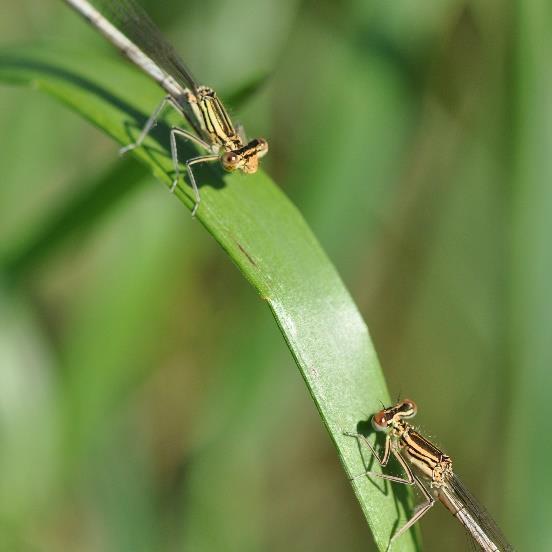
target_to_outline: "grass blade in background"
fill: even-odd
[[[97,181],[92,189],[80,190],[54,213],[50,214],[44,223],[25,228],[25,235],[10,243],[11,250],[0,252],[0,265],[8,280],[17,280],[32,271],[40,261],[48,256],[68,238],[73,238],[77,235],[81,236],[122,199],[144,181],[144,168],[129,160],[111,168]]]
[[[233,261],[270,307],[299,367],[322,418],[336,445],[348,475],[356,475],[364,469],[356,442],[342,435],[342,430],[354,430],[358,422],[377,409],[379,401],[390,402],[367,329],[343,283],[299,213],[274,183],[262,172],[254,176],[224,175],[214,166],[197,173],[203,201],[196,217],[227,252]],[[4,52],[0,57],[0,79],[31,85],[54,96],[80,113],[122,144],[128,143],[136,134],[162,93],[146,79],[124,64],[74,52],[48,51],[43,48]],[[384,550],[396,525],[398,512],[404,510],[391,493],[384,494],[378,486],[363,478],[355,481],[354,487],[379,547]],[[135,154],[169,187],[172,179],[165,129],[161,128]],[[193,203],[191,192],[186,185],[175,194],[190,208]],[[415,548],[411,539],[405,536],[396,549],[409,550]],[[186,237],[182,236],[182,252],[186,255]],[[316,186],[316,182],[306,182],[305,186]]]
[[[552,85],[548,69],[552,44],[549,25],[550,4],[541,1],[533,3],[515,2],[511,8],[515,41],[514,71],[517,79],[512,98],[512,115],[514,171],[512,171],[511,214],[512,223],[508,233],[512,251],[510,301],[511,312],[510,343],[515,391],[509,413],[512,424],[508,437],[508,491],[522,503],[531,504],[529,508],[518,509],[510,502],[509,513],[513,528],[520,537],[519,550],[549,550],[552,545],[552,538],[548,514],[550,493],[552,489],[549,464],[549,434],[552,348],[550,337],[552,253],[550,238],[552,230],[552,189],[550,185],[552,174],[550,147],[552,143],[552,107],[550,101]]]

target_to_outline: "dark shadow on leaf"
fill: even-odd
[[[383,435],[374,431],[370,422],[368,421],[359,421],[356,428],[358,434],[362,435],[368,439],[374,447],[378,453],[383,449],[384,440]],[[363,463],[364,468],[366,472],[373,471],[374,467],[379,464],[368,447],[363,442],[360,438],[357,438],[357,444]],[[389,495],[388,481],[383,479],[371,476],[367,474],[365,477],[370,483],[385,495]],[[376,440],[374,443],[370,436],[375,433],[376,435]]]
[[[411,509],[409,501],[409,485],[398,483],[393,483],[387,480],[375,476],[365,475],[371,484],[387,496],[390,492],[390,487],[392,487],[392,493],[395,499],[396,512],[397,517],[389,536],[390,539],[395,533],[398,527],[401,509],[399,507],[399,503],[409,518],[411,514]],[[365,420],[357,423],[356,431],[360,434],[367,438],[381,458],[385,445],[385,433],[374,431],[371,422]],[[365,470],[370,471],[379,464],[370,450],[361,440],[357,438],[357,442]],[[405,476],[401,467],[392,454],[386,467],[382,468],[384,474],[395,475],[401,477]],[[415,544],[419,547],[418,539],[414,532]],[[369,437],[375,433],[375,440]],[[378,481],[383,482],[382,486],[378,485]]]
[[[170,151],[170,133],[171,127],[161,120],[151,131],[148,136],[153,139],[161,147],[156,147],[147,141],[139,149],[147,155],[151,163],[159,168],[172,179],[174,179],[174,170],[167,170],[166,165],[167,160],[172,164],[172,159]],[[216,189],[222,189],[225,185],[223,177],[224,173],[219,162],[213,161],[208,163],[194,165],[193,172],[199,189],[206,186]],[[180,168],[180,186],[184,183],[191,189],[191,185],[188,178],[185,162],[204,153],[193,148],[189,141],[177,137],[177,149]],[[148,117],[141,116],[141,121],[128,121],[124,122],[125,131],[128,137],[128,143],[134,143],[146,122]]]
[[[130,143],[135,140],[148,119],[149,114],[145,114],[103,87],[74,72],[48,63],[42,62],[15,55],[3,54],[0,58],[0,67],[6,68],[13,67],[19,69],[25,69],[55,77],[87,90],[118,110],[124,112],[128,117],[124,124]],[[170,128],[164,121],[160,121],[150,132],[149,137],[154,139],[162,148],[156,149],[146,144],[141,148],[147,153],[151,163],[167,174],[172,178],[172,174],[166,170],[166,163],[159,163],[159,156],[171,160],[169,135]],[[210,178],[197,178],[198,174],[205,174],[202,169],[197,171],[194,166],[194,173],[199,188],[207,185],[216,189],[220,189],[224,187],[223,173],[222,169],[215,170],[211,167],[209,174]],[[187,160],[202,154],[188,142],[181,139],[178,144],[179,158],[181,165]],[[182,166],[181,174],[186,176],[186,168]],[[136,135],[130,130],[135,129]],[[210,165],[217,165],[215,162]],[[152,111],[156,106],[152,106]]]
[[[22,56],[6,54],[0,54],[0,65],[6,68],[13,67],[19,69],[29,69],[36,73],[43,73],[47,75],[51,75],[71,83],[87,90],[102,98],[106,102],[123,111],[133,118],[138,119],[144,115],[139,111],[104,88],[98,85],[86,78],[66,69],[44,62],[39,62],[33,59],[29,59]]]
[[[51,212],[41,228],[30,238],[3,257],[0,262],[5,278],[15,284],[35,269],[37,265],[67,242],[76,239],[82,240],[96,225],[99,220],[118,205],[122,200],[135,191],[143,184],[147,173],[141,165],[130,159],[117,163],[100,178],[96,178],[92,186],[83,186],[64,202]]]

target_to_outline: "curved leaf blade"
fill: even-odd
[[[343,431],[355,431],[358,423],[379,408],[380,401],[389,404],[389,396],[367,328],[342,281],[299,212],[280,189],[261,171],[254,175],[224,174],[215,166],[196,172],[203,199],[196,218],[217,241],[270,308],[293,355],[323,420],[336,446],[349,478],[365,471],[364,459],[355,440],[343,435]],[[34,86],[57,98],[79,113],[123,145],[128,144],[137,133],[162,93],[146,78],[124,63],[93,55],[43,48],[20,48],[0,53],[0,81]],[[376,484],[365,477],[353,480],[353,487],[380,549],[384,550],[397,525],[403,523],[408,494],[404,490],[393,495],[386,484]],[[134,155],[147,165],[157,178],[170,187],[172,180],[172,168],[165,125],[161,124],[157,130]],[[174,193],[190,208],[194,205],[190,188],[184,184]],[[396,550],[416,550],[413,536],[404,536],[395,546]],[[182,145],[182,157],[197,155],[188,145]]]

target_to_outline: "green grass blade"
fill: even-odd
[[[294,357],[321,416],[335,444],[348,477],[363,472],[364,465],[356,440],[343,436],[343,430],[354,431],[358,423],[379,408],[379,401],[389,402],[388,393],[367,328],[342,281],[299,212],[268,176],[261,171],[255,175],[223,174],[216,165],[196,172],[203,200],[196,218],[223,248],[270,308]],[[123,62],[75,52],[33,48],[0,53],[0,79],[7,82],[31,85],[54,96],[79,113],[121,144],[127,144],[134,138],[163,93],[147,79]],[[407,492],[391,493],[386,485],[360,478],[354,481],[353,486],[380,549],[385,549],[400,517],[404,518],[404,506],[408,499]],[[160,124],[157,130],[134,155],[147,165],[159,180],[170,186],[173,177],[165,124]],[[193,205],[192,192],[185,183],[174,194],[190,209]],[[411,537],[405,537],[396,545],[396,550],[414,550],[415,545]],[[181,157],[197,155],[192,149],[183,145]],[[316,186],[316,182],[305,182],[305,186]],[[183,254],[187,245],[183,235]]]
[[[71,238],[80,237],[97,224],[98,220],[144,182],[145,169],[129,158],[111,168],[99,178],[95,178],[93,187],[79,190],[62,205],[57,207],[43,223],[26,230],[25,235],[5,251],[0,251],[0,266],[7,280],[16,281],[32,271],[42,260],[50,255],[62,244]]]

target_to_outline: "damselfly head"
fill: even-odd
[[[372,418],[372,425],[375,431],[384,431],[388,428],[388,424],[392,417],[388,416],[385,409],[376,413]]]
[[[223,153],[221,158],[221,162],[223,167],[226,171],[231,172],[237,169],[241,160],[240,154],[233,151]]]
[[[221,158],[222,167],[227,171],[232,172],[236,170],[240,170],[247,174],[253,174],[258,170],[259,164],[259,159],[263,157],[268,151],[268,142],[262,138],[252,140],[247,144],[241,148],[232,151],[228,151],[223,154]]]
[[[417,405],[411,400],[405,399],[391,407],[385,408],[375,414],[372,418],[372,426],[377,431],[385,431],[390,427],[404,419],[408,419],[414,417],[417,412]]]

